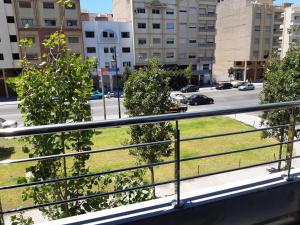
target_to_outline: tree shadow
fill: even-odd
[[[9,159],[11,156],[11,155],[15,153],[15,148],[13,147],[0,147],[0,161],[3,160]]]

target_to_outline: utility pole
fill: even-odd
[[[120,101],[120,95],[119,84],[118,69],[117,58],[116,47],[115,45],[114,50],[112,61],[112,65],[115,69],[116,76],[117,82],[117,91],[118,105],[118,109],[119,119],[121,118],[121,114]]]
[[[103,104],[104,116],[104,120],[108,119],[107,118],[106,113],[106,107],[105,96],[104,83],[104,79],[102,71],[101,73],[101,82],[102,96]],[[100,75],[99,77],[99,71],[98,67],[100,63],[99,64],[98,58],[96,62],[97,64],[97,75],[99,79]]]

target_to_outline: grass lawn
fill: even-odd
[[[181,177],[186,177],[198,175],[198,169],[201,174],[232,168],[254,164],[266,161],[270,161],[278,157],[279,146],[270,148],[224,156],[185,162],[182,165]],[[275,139],[261,139],[261,132],[247,134],[184,142],[181,143],[181,157],[184,158],[221,152],[223,152],[276,143]],[[223,117],[210,117],[212,118],[197,119],[181,121],[179,124],[182,138],[188,137],[201,136],[253,129],[252,127],[246,125],[231,119]],[[92,172],[97,172],[132,166],[136,164],[133,157],[128,154],[128,150],[123,150],[106,153],[92,154],[87,164]],[[94,145],[93,149],[121,146],[125,139],[129,138],[127,131],[127,127],[113,128],[98,130],[96,134],[93,138]],[[0,186],[12,184],[15,184],[18,177],[24,176],[25,172],[25,168],[33,163],[24,163],[22,164],[8,165],[0,166],[0,171],[1,175],[0,182]],[[23,203],[21,199],[22,188],[18,190],[1,191],[1,200],[4,209],[14,208],[30,204],[30,202]],[[15,139],[6,139],[1,141],[1,147],[15,147],[15,152],[8,158],[13,159],[28,158],[27,154],[24,154],[21,149],[22,144]],[[168,180],[174,177],[173,165],[167,165],[155,168],[155,172],[156,182]],[[149,180],[149,174],[144,178]],[[174,156],[169,158],[164,160],[171,160]]]

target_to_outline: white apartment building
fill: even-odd
[[[83,21],[82,24],[83,35],[84,51],[85,56],[93,59],[94,57],[97,61],[97,70],[94,71],[94,76],[99,76],[102,72],[104,80],[104,85],[106,90],[115,90],[117,83],[116,71],[118,74],[123,74],[125,67],[128,67],[131,71],[134,64],[132,36],[132,28],[131,23],[125,22],[101,21]],[[117,72],[115,65],[113,65],[113,58],[115,49],[116,51],[117,65]]]
[[[6,83],[6,78],[9,76],[14,76],[19,73],[19,69],[18,60],[20,59],[18,39],[16,24],[16,20],[14,10],[14,4],[13,0],[2,0],[0,3],[0,30],[1,28],[0,37],[0,96],[4,96],[9,97],[10,93]]]
[[[114,20],[121,21],[127,21],[132,22],[134,38],[134,63],[136,67],[144,66],[148,58],[155,57],[167,68],[183,68],[191,64],[194,70],[198,72],[200,83],[207,83],[209,79],[214,59],[215,39],[216,5],[218,0],[129,0],[123,1],[117,0],[113,0],[113,10]]]
[[[300,5],[288,5],[285,9],[283,14],[284,18],[284,22],[281,26],[282,31],[283,29],[283,34],[280,38],[282,42],[282,45],[281,58],[284,58],[291,45],[300,45],[300,29],[296,30],[292,29],[295,28],[299,28],[300,26]]]

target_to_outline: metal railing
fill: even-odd
[[[174,179],[152,184],[145,185],[128,189],[112,191],[104,193],[100,193],[52,202],[24,207],[15,209],[2,210],[0,201],[0,223],[4,214],[14,213],[39,208],[96,198],[121,193],[173,183],[175,184],[176,203],[174,207],[178,208],[182,206],[180,193],[181,183],[183,181],[250,168],[278,163],[278,169],[281,170],[281,163],[284,162],[287,170],[287,181],[292,180],[291,173],[292,160],[300,157],[300,156],[293,156],[293,143],[299,141],[294,138],[296,122],[296,114],[294,109],[300,106],[300,101],[295,101],[291,102],[279,103],[243,107],[223,108],[215,110],[209,110],[198,112],[191,112],[129,118],[125,118],[117,120],[111,120],[90,122],[29,127],[0,130],[0,138],[11,137],[17,137],[57,133],[62,132],[90,130],[90,129],[116,127],[172,121],[176,122],[174,138],[170,140],[159,141],[150,143],[145,143],[114,147],[82,152],[61,154],[57,155],[39,156],[32,158],[0,161],[0,166],[5,165],[39,161],[53,159],[58,159],[83,155],[91,155],[101,153],[142,147],[175,144],[175,149],[174,160],[171,160],[143,165],[138,165],[130,167],[112,170],[68,177],[3,186],[0,187],[0,191],[9,190],[13,190],[17,188],[28,187],[59,182],[88,178],[117,173],[165,165],[174,165]],[[230,115],[234,114],[272,110],[277,110],[279,109],[291,109],[291,116],[289,124],[270,127],[265,127],[258,129],[252,129],[241,131],[202,136],[184,138],[180,138],[181,132],[178,125],[181,120],[214,116]],[[282,139],[277,143],[260,146],[241,149],[237,149],[225,152],[181,158],[181,143],[185,142],[237,135],[279,129],[282,133],[281,138],[287,129],[288,136],[287,140]],[[180,174],[181,170],[181,164],[184,162],[240,153],[261,150],[276,146],[280,146],[279,158],[271,161],[225,170],[181,178]],[[287,145],[287,157],[282,157],[282,149],[283,145]]]

